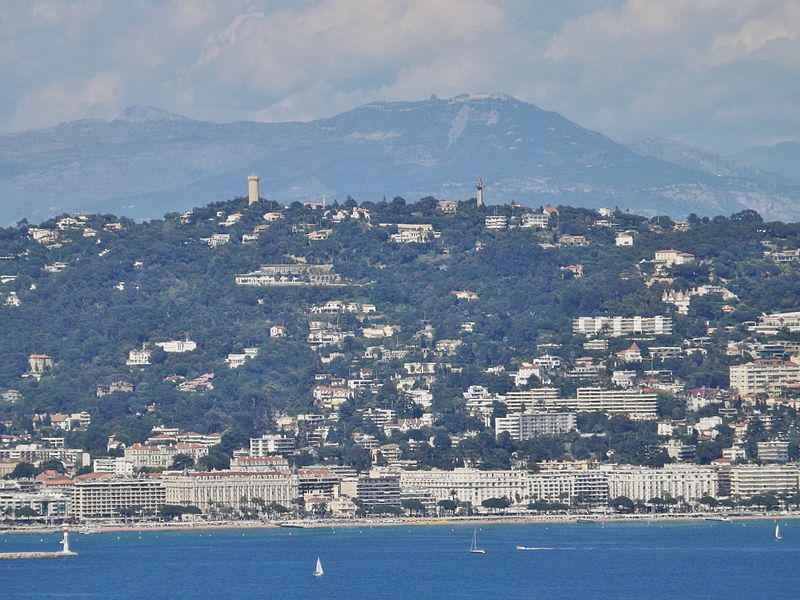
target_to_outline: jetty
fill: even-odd
[[[12,552],[0,553],[0,560],[28,559],[49,558],[60,558],[77,556],[76,552],[70,550],[69,543],[69,534],[66,528],[63,531],[63,537],[60,543],[63,548],[59,551],[46,552],[48,551],[39,552],[35,551],[31,552]]]

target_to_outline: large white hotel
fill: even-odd
[[[185,506],[196,506],[205,514],[215,505],[238,507],[242,504],[250,505],[256,497],[268,503],[274,502],[287,506],[299,495],[299,482],[297,476],[285,471],[259,472],[214,471],[210,472],[171,473],[163,475],[163,483],[166,490],[166,503]]]

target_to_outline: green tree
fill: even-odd
[[[194,466],[195,462],[193,458],[189,455],[180,453],[175,455],[172,462],[171,469],[176,470],[181,470],[188,469]]]

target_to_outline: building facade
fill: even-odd
[[[718,497],[718,474],[712,468],[694,465],[668,465],[662,468],[654,468],[618,465],[608,470],[609,497],[614,498],[622,496],[635,501],[646,502],[653,498],[664,498],[668,496],[694,503],[704,496]]]
[[[299,496],[298,477],[286,471],[258,472],[215,471],[211,472],[189,472],[185,474],[171,473],[164,476],[165,497],[167,504],[197,507],[206,514],[214,508],[224,507],[238,509],[244,505],[251,508],[255,499],[263,500],[267,504],[274,502],[289,507],[292,501]]]
[[[107,477],[109,478],[95,478],[75,482],[70,507],[70,515],[80,521],[95,519],[109,519],[120,518],[124,510],[135,510],[142,514],[155,514],[165,502],[165,489],[163,483],[156,479]]]
[[[505,417],[496,417],[495,422],[495,432],[497,437],[506,431],[514,441],[521,441],[542,435],[555,435],[571,431],[576,428],[576,419],[574,413],[566,412],[539,412],[532,412],[511,414]]]

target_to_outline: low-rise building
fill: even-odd
[[[501,215],[490,215],[485,217],[485,228],[488,230],[500,230],[508,228],[508,217]]]
[[[695,255],[690,253],[683,252],[673,249],[667,249],[665,250],[656,250],[654,257],[654,261],[667,267],[671,267],[675,265],[681,265],[695,263]]]
[[[161,348],[165,353],[183,353],[195,351],[197,347],[196,342],[186,339],[188,340],[179,340],[160,342],[156,342],[155,345]]]
[[[143,366],[150,365],[153,351],[146,348],[134,349],[129,351],[129,356],[126,365],[131,366]]]

